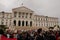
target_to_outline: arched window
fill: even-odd
[[[26,26],[28,26],[28,21],[26,21]]]
[[[16,20],[13,21],[14,25],[15,27],[16,25]]]
[[[24,26],[24,21],[22,21],[22,26]]]
[[[32,21],[30,21],[30,26],[32,26]]]
[[[18,21],[18,26],[21,26],[21,21]]]

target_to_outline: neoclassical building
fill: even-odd
[[[23,27],[53,27],[54,25],[58,25],[59,23],[58,22],[58,18],[54,17],[44,16],[40,15],[36,15],[35,12],[28,8],[24,6],[23,6],[16,8],[12,9],[12,13],[3,12],[5,11],[0,12],[0,25],[6,25],[8,27],[16,27],[14,26],[18,27],[16,26]]]

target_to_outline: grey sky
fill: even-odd
[[[2,10],[7,11],[8,11],[8,12],[12,10],[12,8],[15,8],[21,6],[22,3],[24,3],[24,7],[25,6],[31,9],[37,13],[37,14],[49,16],[55,17],[59,17],[60,19],[60,0],[0,0],[0,11],[4,11]]]

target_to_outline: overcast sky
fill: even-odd
[[[15,8],[23,5],[20,4],[24,3],[22,4],[28,8],[33,9],[31,10],[35,11],[35,13],[42,15],[50,16],[55,17],[56,17],[60,18],[60,0],[0,0],[0,11],[8,11],[6,12],[12,11],[12,8]]]

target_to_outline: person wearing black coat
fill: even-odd
[[[23,38],[22,34],[18,34],[17,36],[17,40],[23,40]]]
[[[37,30],[37,34],[38,33],[35,40],[44,40],[44,38],[42,34],[41,35],[42,29],[43,28],[41,28]]]

